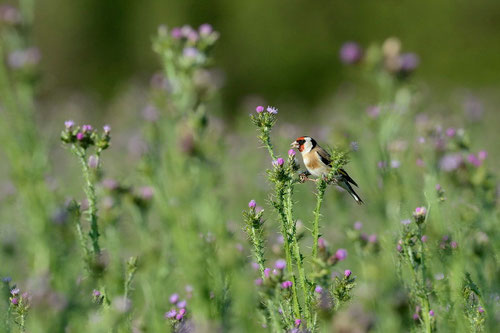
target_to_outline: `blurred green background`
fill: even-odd
[[[419,54],[422,62],[416,77],[448,91],[465,86],[471,88],[498,87],[500,68],[500,2],[496,0],[471,1],[443,0],[405,1],[398,0],[328,1],[308,1],[218,0],[206,1],[184,0],[180,1],[134,0],[111,1],[95,0],[47,0],[36,3],[35,42],[42,50],[46,95],[80,90],[94,96],[98,102],[109,102],[132,80],[147,83],[151,74],[158,69],[158,62],[151,49],[151,38],[159,24],[178,25],[189,24],[196,26],[205,22],[211,23],[223,35],[216,50],[216,63],[224,72],[223,102],[229,112],[249,94],[263,95],[271,103],[285,99],[301,105],[314,106],[336,89],[347,77],[338,59],[338,50],[345,40],[355,40],[366,46],[373,42],[381,42],[392,35],[402,39],[404,49]]]

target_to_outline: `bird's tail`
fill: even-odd
[[[353,197],[356,202],[360,205],[364,203],[362,199],[360,197],[354,190],[348,182],[349,181],[343,180],[341,180],[338,184],[343,188]]]

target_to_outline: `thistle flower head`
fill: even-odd
[[[284,159],[282,158],[277,158],[276,160],[272,162],[273,166],[278,167],[283,166],[284,162]]]
[[[85,136],[84,133],[80,132],[79,131],[76,135],[76,137],[78,141],[82,141],[83,140]]]
[[[179,300],[179,295],[176,293],[172,294],[169,298],[169,302],[173,304],[177,303]]]
[[[248,204],[249,209],[250,208],[253,209],[256,207],[256,201],[252,199]]]
[[[286,261],[282,259],[278,259],[275,263],[274,267],[279,270],[281,270],[285,269],[286,265]]]
[[[206,36],[210,35],[213,31],[213,27],[210,24],[206,23],[200,26],[198,30],[199,30],[199,34],[202,36]]]
[[[20,291],[20,289],[18,288],[13,288],[10,292],[13,296],[18,295]]]
[[[348,269],[344,271],[344,275],[346,278],[351,277],[349,276],[353,273]]]
[[[182,309],[186,308],[187,304],[187,301],[185,300],[181,300],[183,301],[179,301],[177,304],[177,307],[181,309]]]
[[[270,106],[268,106],[266,110],[268,113],[272,114],[276,114],[278,113],[278,109],[274,107]]]
[[[354,229],[357,230],[361,230],[363,226],[363,223],[359,221],[358,221],[354,223]]]
[[[180,39],[182,36],[182,32],[181,28],[177,27],[174,27],[171,31],[171,37],[175,39]]]
[[[417,207],[414,212],[413,215],[417,223],[421,223],[424,221],[427,214],[427,210],[425,206],[424,208],[423,206],[421,207]]]
[[[282,282],[281,287],[283,288],[281,289],[286,289],[291,288],[293,284],[292,281],[287,281],[289,280]]]
[[[111,128],[109,125],[105,125],[103,128],[105,134],[108,135],[110,134]]]
[[[66,120],[68,121],[64,121],[66,122],[64,123],[67,130],[71,130],[74,126],[74,121],[70,120]]]
[[[290,149],[288,152],[288,155],[291,157],[295,156],[296,154],[294,149]]]
[[[429,313],[430,316],[433,317],[434,317],[435,314],[433,310],[430,310]]]
[[[320,286],[318,284],[315,288],[315,292],[319,294],[321,294],[323,290],[324,289]]]
[[[93,128],[91,125],[83,125],[82,127],[82,131],[83,133],[90,132],[94,129]]]
[[[256,108],[256,112],[259,113],[263,112],[264,111],[264,107],[262,106],[257,106]]]
[[[302,319],[295,319],[294,323],[296,327],[299,327],[300,326],[302,321],[300,320]]]
[[[165,318],[170,319],[172,319],[176,317],[177,313],[178,312],[174,309],[173,309],[169,310],[169,311],[165,313]]]
[[[341,48],[339,53],[340,59],[344,64],[354,64],[358,62],[362,59],[363,53],[363,51],[359,44],[355,42],[350,41],[345,43],[344,43]]]
[[[340,248],[342,249],[338,249],[335,254],[335,258],[339,261],[342,261],[346,259],[347,255],[347,250]]]
[[[14,305],[18,305],[19,301],[17,297],[13,297],[12,299],[11,297],[11,303]]]

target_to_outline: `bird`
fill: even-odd
[[[311,175],[317,177],[321,177],[326,178],[329,174],[332,167],[332,160],[330,154],[324,149],[317,144],[316,140],[308,136],[301,136],[291,143],[291,147],[299,150],[302,156],[304,164],[307,170],[305,176]],[[340,168],[335,176],[336,183],[350,194],[359,205],[363,204],[363,201],[360,197],[354,190],[351,185],[358,187],[358,185],[348,174],[344,169]]]

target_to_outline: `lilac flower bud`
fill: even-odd
[[[268,113],[272,114],[276,114],[278,113],[278,109],[274,107],[268,106],[266,110],[267,110]]]
[[[469,154],[467,158],[468,162],[475,166],[475,167],[479,167],[481,165],[481,161],[473,154]]]
[[[405,53],[400,56],[399,61],[400,59],[400,70],[403,72],[408,73],[413,71],[418,67],[420,60],[418,56],[416,54],[412,53]]]
[[[252,209],[256,207],[256,202],[255,200],[251,200],[248,204],[248,207]]]
[[[97,169],[98,165],[98,161],[99,163],[97,156],[93,155],[91,155],[88,160],[88,164],[89,168],[93,169]]]
[[[13,288],[10,292],[13,296],[18,295],[20,291],[19,288]]]
[[[446,134],[448,137],[452,137],[455,136],[456,132],[457,131],[453,128],[449,128],[446,130]]]
[[[417,207],[414,212],[413,215],[415,218],[417,223],[420,223],[424,221],[427,213],[427,211],[425,207]]]
[[[278,159],[272,162],[272,165],[276,167],[281,166],[284,164],[284,159],[282,158],[278,158]]]
[[[253,269],[256,270],[260,269],[259,268],[259,264],[255,262],[252,262],[251,264]]]
[[[376,243],[377,241],[377,235],[375,234],[373,234],[368,237],[368,242],[371,243]]]
[[[186,308],[187,304],[187,301],[185,300],[183,300],[179,302],[178,301],[177,306],[178,308],[182,309]]]
[[[354,64],[360,61],[363,55],[363,51],[359,44],[355,42],[347,42],[342,45],[342,46],[339,53],[340,59],[344,64]]]
[[[256,108],[256,112],[259,113],[263,112],[264,111],[264,107],[262,106],[257,106]]]
[[[454,170],[458,168],[462,165],[463,162],[462,155],[458,153],[454,154],[450,154],[446,155],[441,159],[439,164],[441,169],[444,171],[449,172]]]
[[[2,278],[2,282],[7,283],[11,282],[12,280],[12,278],[7,276],[7,277]]]
[[[165,318],[170,319],[174,319],[177,314],[176,310],[174,309],[173,309],[169,310],[169,311],[165,313]]]
[[[433,317],[434,317],[435,314],[433,310],[430,310],[429,313],[430,316]]]
[[[413,316],[413,320],[419,320],[419,318],[420,318],[418,313],[414,313]]]
[[[183,56],[187,58],[195,58],[199,55],[199,51],[196,48],[192,47],[188,47],[183,49]]]
[[[344,276],[348,278],[353,273],[348,269],[344,271]]]
[[[362,222],[358,221],[354,223],[354,229],[357,230],[361,230],[363,226]]]
[[[478,157],[480,161],[482,161],[486,159],[488,155],[487,151],[481,150],[483,151],[479,151],[478,153]]]
[[[188,40],[194,43],[199,39],[198,33],[194,30],[192,30],[188,33],[187,38]]]
[[[206,23],[204,24],[202,24],[199,28],[199,34],[202,36],[206,36],[210,35],[213,31],[213,27],[210,24]]]
[[[451,240],[450,245],[452,249],[456,249],[458,246],[457,242],[456,241],[452,241]]]
[[[326,240],[325,242],[324,238],[320,238],[322,237],[318,238],[318,247],[321,249],[325,249],[326,247]]]
[[[109,125],[105,125],[103,128],[105,134],[108,135],[110,134],[111,128]]]
[[[284,281],[281,285],[281,286],[283,289],[287,289],[291,287],[292,287],[293,284],[292,281]]]
[[[265,268],[264,270],[264,274],[266,278],[269,278],[271,270],[270,268]]]
[[[69,121],[65,121],[65,123],[64,123],[67,130],[71,130],[73,128],[74,124],[75,123],[71,120],[67,120]]]
[[[146,186],[144,186],[139,189],[139,191],[140,195],[143,200],[147,201],[151,200],[154,194],[154,191],[152,187]]]
[[[399,168],[401,164],[400,161],[396,160],[391,160],[390,164],[391,166],[391,168],[395,169]]]
[[[175,320],[180,320],[178,321],[182,320],[186,312],[187,311],[183,308],[181,309],[180,309],[178,314],[177,314],[175,318],[177,319]]]
[[[286,261],[282,259],[278,259],[275,263],[275,268],[281,270],[285,269],[286,265]]]
[[[14,305],[18,305],[19,302],[17,297],[15,297],[11,299],[11,303]]]
[[[427,243],[428,237],[429,236],[424,235],[421,237],[421,241],[425,243],[426,241]]]
[[[263,282],[262,278],[259,278],[254,281],[254,282],[256,286],[260,286],[264,283]]]
[[[84,139],[84,134],[82,132],[78,132],[76,135],[77,140],[80,141]]]
[[[410,219],[404,219],[406,220],[402,220],[401,223],[404,225],[408,225],[412,222],[411,221]]]
[[[94,289],[92,293],[94,297],[99,297],[101,296],[101,292],[98,290]]]
[[[177,27],[174,27],[171,31],[171,37],[175,39],[180,39],[182,36],[182,32],[181,28]]]
[[[174,304],[178,302],[179,300],[179,295],[177,293],[173,293],[175,294],[172,294],[169,298],[170,303]]]
[[[441,185],[440,184],[436,184],[435,187],[436,191],[441,191],[442,189]]]
[[[94,128],[90,125],[83,125],[82,127],[82,131],[83,133],[92,131],[93,129]]]
[[[321,294],[323,290],[324,289],[320,286],[318,284],[315,288],[315,292],[319,294]]]
[[[294,322],[296,327],[299,327],[300,326],[302,321],[300,320],[302,319],[295,319],[295,321]]]
[[[288,151],[288,155],[292,157],[296,155],[295,151],[293,150],[295,149],[291,149]]]
[[[478,307],[478,312],[480,313],[484,313],[485,309],[484,311],[484,308],[481,306]]]
[[[346,259],[347,255],[347,250],[340,248],[342,249],[338,249],[335,254],[335,258],[340,261],[342,261]]]

